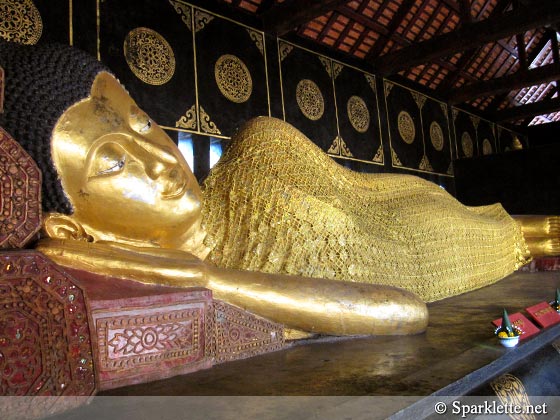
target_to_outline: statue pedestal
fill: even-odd
[[[99,391],[126,385],[152,381],[211,367],[213,363],[212,358],[208,357],[210,340],[207,324],[211,323],[213,301],[211,291],[203,288],[180,288],[149,286],[130,281],[115,279],[74,270],[66,270],[72,273],[78,286],[85,291],[89,305],[88,309],[96,362],[96,375]]]
[[[212,291],[202,288],[185,288],[145,285],[132,281],[112,278],[60,267],[37,251],[7,251],[0,254],[0,396],[17,398],[0,398],[0,410],[6,419],[39,418],[73,408],[88,401],[88,397],[100,391],[167,378],[209,368],[216,364],[278,350],[284,347],[283,327],[223,302],[212,299]],[[38,403],[38,397],[58,397],[43,399]],[[85,398],[59,398],[68,396]],[[24,395],[33,398],[21,399]]]

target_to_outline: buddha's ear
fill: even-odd
[[[52,212],[54,213],[48,213],[44,218],[43,225],[43,229],[50,238],[61,239],[66,239],[86,241],[91,241],[91,237],[87,234],[82,225],[71,216],[64,214]]]

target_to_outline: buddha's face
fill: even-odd
[[[199,221],[201,193],[196,180],[175,144],[135,103],[114,77],[107,73],[100,73],[93,83],[90,97],[71,106],[58,121],[53,132],[52,143],[52,157],[63,187],[74,209],[72,217],[90,235],[97,240],[145,242],[164,247],[176,247],[184,235]]]

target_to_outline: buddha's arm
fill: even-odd
[[[416,295],[396,287],[368,284],[344,282],[324,279],[225,269],[209,267],[209,276],[208,287],[213,290],[216,297],[264,317],[281,323],[289,327],[309,332],[337,335],[395,335],[419,333],[425,330],[428,320],[428,314],[426,306]]]
[[[46,240],[37,248],[61,265],[117,277],[133,279],[141,282],[185,287],[200,286],[211,289],[214,297],[291,328],[317,333],[337,335],[394,334],[410,334],[424,331],[428,321],[427,308],[421,300],[411,293],[394,287],[356,283],[349,283],[330,280],[222,269],[207,264],[185,253],[149,250],[145,253],[139,249],[135,252],[130,248],[112,247],[107,245],[91,244],[75,241],[62,241]]]

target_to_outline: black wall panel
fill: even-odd
[[[376,85],[375,76],[337,62],[333,61],[333,73],[337,110],[339,133],[340,137],[350,152],[350,156],[345,156],[339,147],[339,155],[343,158],[356,160],[383,165],[384,160]],[[332,150],[331,154],[336,155]]]
[[[199,113],[201,125],[200,132],[230,137],[238,126],[252,117],[270,114],[269,108],[265,53],[265,42],[263,33],[195,8],[194,14],[195,28],[196,60]],[[206,118],[215,125],[211,129],[205,123]]]
[[[452,110],[454,131],[455,133],[455,138],[457,158],[468,158],[480,155],[479,153],[477,141],[476,122],[478,118],[470,114],[454,108]]]
[[[332,60],[279,39],[278,43],[284,119],[297,128],[326,152],[338,141],[338,136],[334,95],[332,79]]]
[[[257,20],[240,15],[231,20],[230,8],[199,1],[194,5],[178,0],[3,0],[3,4],[21,13],[33,23],[31,31],[21,25],[16,30],[32,41],[55,41],[74,45],[95,55],[111,69],[139,104],[175,140],[192,139],[197,176],[202,177],[207,173],[208,146],[217,142],[225,145],[240,124],[257,115],[269,115],[286,120],[300,130],[341,165],[358,171],[414,173],[454,191],[453,159],[514,150],[514,140],[518,139],[523,148],[528,148],[526,137],[461,110],[452,108],[449,113],[447,105],[413,89],[404,81],[377,80],[373,74],[314,51],[292,42],[270,36],[256,29]],[[0,36],[7,39],[14,38],[14,33],[0,28]]]
[[[101,60],[107,64],[129,91],[138,104],[162,127],[174,127],[189,108],[193,110],[196,103],[196,93],[193,46],[191,7],[179,4],[179,13],[170,2],[143,1],[140,8],[137,0],[106,0],[100,4],[100,50]]]

